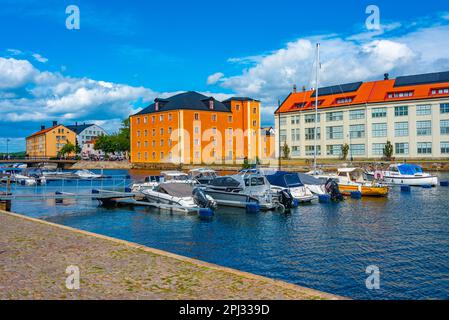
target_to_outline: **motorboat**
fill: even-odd
[[[136,183],[132,184],[131,188],[132,192],[138,193],[143,191],[142,190],[150,189],[154,189],[155,188],[163,181],[163,177],[159,176],[146,176],[143,183]]]
[[[183,172],[179,171],[162,171],[161,173],[162,181],[165,182],[176,183],[197,184],[198,182],[194,179],[193,179],[187,174]]]
[[[258,204],[261,210],[267,211],[280,208],[289,209],[292,207],[293,198],[288,192],[272,190],[271,186],[265,176],[257,173],[252,173],[248,174],[240,174],[218,177],[211,181],[211,183],[205,187],[205,193],[217,201],[218,205],[233,207],[244,208],[251,204]]]
[[[424,173],[422,167],[417,165],[411,164],[391,164],[388,169],[384,171],[380,170],[376,171],[366,172],[368,179],[381,181],[387,184],[398,185],[418,186],[429,185],[434,186],[438,185],[438,177],[435,176],[428,173]]]
[[[88,170],[84,170],[86,169],[82,170],[79,170],[74,172],[74,175],[78,177],[80,179],[101,179],[105,177],[104,175],[100,174],[96,174]]]
[[[148,201],[154,203],[160,203],[168,205],[179,206],[187,209],[206,208],[215,209],[217,206],[217,202],[210,196],[205,193],[200,187],[185,183],[175,183],[170,182],[166,183],[161,183],[153,189],[145,189],[141,191]]]
[[[311,192],[316,195],[323,195],[327,193],[325,186],[325,183],[324,183],[320,180],[308,174],[302,173],[298,173],[299,178],[302,183]]]
[[[196,180],[199,184],[206,185],[210,184],[211,181],[217,177],[217,174],[215,170],[204,168],[199,168],[197,169],[193,169],[189,171],[189,176],[190,174],[191,179]]]
[[[330,179],[335,180],[338,184],[340,192],[345,195],[351,195],[352,192],[358,191],[364,196],[369,196],[380,197],[388,195],[389,189],[385,184],[380,183],[376,181],[370,181],[364,178],[364,171],[360,168],[339,168],[336,175],[319,175],[315,177],[328,181],[326,180]]]
[[[298,200],[301,203],[311,202],[317,198],[301,181],[298,174],[291,172],[279,171],[271,175],[267,175],[266,177],[268,181],[272,186],[272,190],[276,191],[280,191],[286,188],[290,192],[294,199]]]

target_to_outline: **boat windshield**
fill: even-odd
[[[417,173],[423,173],[423,171],[421,167],[416,165],[406,164],[405,164],[398,166],[398,167],[400,174],[405,175],[414,175]]]
[[[245,181],[245,186],[258,186],[266,184],[263,177],[252,177],[250,178],[246,178]]]
[[[284,177],[285,181],[287,186],[291,188],[303,186],[302,182],[300,180],[298,175],[296,174],[286,174]]]

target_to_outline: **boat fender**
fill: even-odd
[[[214,215],[214,213],[212,209],[208,208],[200,208],[198,213],[201,220],[202,219],[207,220],[212,218]]]
[[[362,197],[362,193],[359,191],[355,191],[351,192],[351,198],[356,199],[361,199]]]
[[[299,207],[299,200],[298,199],[294,199],[292,204],[293,208],[295,208]]]
[[[381,171],[375,171],[374,175],[374,179],[377,180],[383,180],[384,178],[383,172]]]
[[[322,203],[329,203],[331,200],[331,196],[327,194],[321,194],[323,195],[318,195],[319,199],[319,202]]]
[[[250,203],[246,205],[246,212],[249,213],[259,213],[260,211],[260,205],[256,203]]]
[[[411,187],[409,186],[401,186],[401,192],[406,193],[410,193],[411,191]]]
[[[447,187],[449,186],[449,181],[441,181],[440,184],[440,186]]]

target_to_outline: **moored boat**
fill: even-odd
[[[317,198],[301,181],[298,174],[291,172],[279,171],[271,175],[265,176],[271,185],[273,190],[278,191],[285,189],[289,190],[294,199],[295,199],[302,203],[311,202]]]
[[[433,186],[438,185],[438,177],[435,176],[428,173],[424,173],[422,167],[417,165],[411,164],[393,164],[389,166],[388,170],[382,171],[382,170],[367,172],[367,176],[369,179],[382,181],[387,184],[397,185],[420,186],[426,185]]]

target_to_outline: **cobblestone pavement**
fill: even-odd
[[[119,240],[93,234],[29,218],[0,211],[0,299],[194,299],[263,299],[338,299],[338,297],[294,285],[257,276],[183,257]],[[65,285],[67,276],[66,268],[71,265],[78,266],[80,271],[80,290],[68,290]]]

